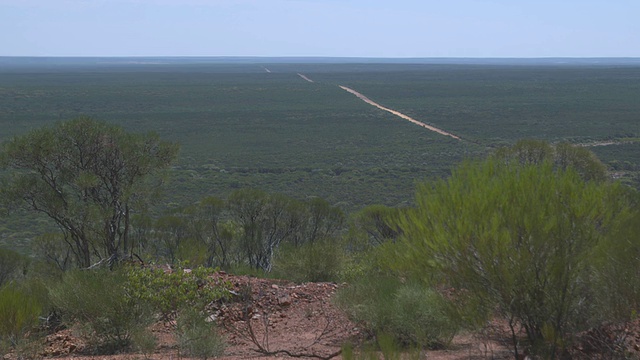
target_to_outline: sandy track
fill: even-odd
[[[597,142],[593,142],[585,143],[575,144],[576,146],[585,147],[594,147],[605,146],[620,145],[631,144],[634,142],[632,141],[601,141]]]
[[[315,82],[306,76],[300,73],[297,73],[298,77],[299,75],[300,77],[308,82],[312,83]]]
[[[343,86],[339,85],[339,87],[348,92],[354,95],[359,98],[365,102],[382,110],[388,112],[401,118],[408,121],[425,128],[431,131],[447,136],[451,137],[457,140],[461,140],[461,138],[455,135],[443,130],[424,123],[414,119],[410,117],[395,110],[387,108],[373,101],[364,95],[350,88]]]

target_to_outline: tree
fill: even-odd
[[[564,170],[571,168],[577,172],[583,180],[605,182],[609,177],[606,165],[601,162],[594,153],[583,147],[576,146],[567,142],[563,142],[553,145],[541,140],[525,139],[519,141],[514,145],[510,147],[500,148],[495,152],[494,157],[508,162],[512,161],[523,165],[530,164],[541,164],[545,162],[553,163],[556,168]]]
[[[188,226],[188,221],[186,217],[176,214],[178,215],[164,215],[157,220],[155,226],[155,233],[154,235],[157,239],[155,246],[159,247],[156,250],[156,258],[165,257],[171,264],[175,264],[179,260],[179,251],[188,241],[190,236]]]
[[[369,245],[380,245],[388,241],[394,241],[401,235],[400,230],[395,223],[395,218],[401,214],[401,209],[387,207],[383,205],[370,205],[360,211],[353,216],[353,226],[355,231],[364,232],[367,237]]]
[[[233,192],[228,198],[227,203],[230,214],[242,229],[242,235],[240,236],[239,247],[251,267],[267,271],[271,271],[275,251],[282,242],[291,238],[302,226],[304,218],[300,210],[301,206],[298,202],[285,196],[277,194],[271,195],[261,191],[252,189],[243,189]]]
[[[637,235],[621,238],[615,235],[636,211],[630,203],[628,191],[618,184],[584,181],[576,171],[559,169],[552,163],[544,161],[540,164],[504,162],[493,159],[479,164],[468,163],[455,170],[449,179],[419,186],[415,207],[407,212],[399,221],[404,240],[396,247],[390,246],[400,256],[396,260],[396,268],[412,273],[435,286],[444,284],[462,290],[461,295],[470,297],[464,305],[479,304],[479,314],[493,314],[494,308],[510,324],[517,354],[517,332],[523,328],[532,347],[549,358],[555,358],[569,346],[571,335],[592,326],[603,310],[597,306],[604,290],[601,279],[622,269],[625,274],[637,274],[640,269],[637,255],[640,243]],[[633,256],[621,257],[632,249]],[[627,293],[635,296],[639,293],[636,289]]]
[[[325,200],[320,198],[314,197],[307,201],[303,202],[297,202],[290,208],[300,219],[299,228],[287,241],[295,247],[299,247],[309,243],[313,243],[336,237],[341,230],[345,221],[345,216],[341,209],[332,205]]]
[[[206,265],[211,267],[218,266],[225,268],[230,266],[234,236],[233,225],[228,221],[224,220],[226,208],[226,204],[223,200],[210,196],[204,198],[196,205],[188,209],[189,215],[189,228],[192,235],[195,240],[206,248]]]
[[[129,236],[131,214],[136,207],[142,207],[146,198],[161,184],[160,172],[168,167],[176,157],[178,148],[176,144],[163,141],[155,133],[141,134],[126,133],[122,128],[82,117],[48,127],[34,130],[4,143],[0,154],[2,166],[7,175],[2,185],[1,194],[3,199],[48,216],[57,224],[76,259],[77,264],[82,267],[89,267],[94,259],[115,259],[133,248]]]
[[[14,251],[7,249],[0,248],[0,287],[1,287],[10,282],[15,278],[23,274],[27,264],[27,259],[20,254]]]

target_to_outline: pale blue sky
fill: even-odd
[[[327,56],[350,57],[640,57],[640,0],[364,0],[0,0],[0,56]]]

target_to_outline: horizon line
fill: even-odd
[[[339,59],[440,59],[640,59],[640,56],[341,56],[309,55],[0,55],[0,58],[316,58]]]

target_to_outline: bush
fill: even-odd
[[[155,268],[144,268],[132,267],[127,270],[127,277],[126,288],[129,295],[132,299],[149,304],[156,311],[161,313],[164,319],[168,319],[176,313],[181,307],[189,307],[203,311],[208,304],[225,298],[229,295],[230,283],[216,282],[213,278],[216,269],[201,267],[190,269],[179,267],[170,272]]]
[[[19,289],[13,286],[0,287],[0,349],[17,346],[24,337],[26,333],[38,324],[38,318],[41,313],[42,308],[37,299],[31,296],[26,292]]]
[[[11,250],[5,249],[0,248],[0,287],[11,281],[22,274],[26,267],[27,263],[27,259],[18,253]]]
[[[177,321],[177,329],[178,345],[182,353],[186,355],[205,359],[222,355],[225,347],[225,343],[220,335],[214,322],[208,320],[203,313],[193,309],[186,309],[180,312]]]
[[[380,354],[383,360],[418,360],[424,357],[420,348],[404,349],[397,342],[396,337],[386,334],[379,334],[376,338],[376,343],[369,346],[366,346],[358,352],[354,352],[352,345],[348,343],[342,346],[342,352],[341,356],[343,360],[380,360]]]
[[[147,327],[153,320],[153,315],[149,307],[143,302],[131,297],[125,286],[127,278],[122,272],[94,271],[79,270],[66,273],[61,282],[52,286],[50,290],[51,299],[55,307],[60,313],[66,324],[70,326],[77,325],[96,353],[112,353],[125,350],[133,350],[136,346],[135,339],[142,339]]]
[[[458,329],[448,311],[449,311],[444,299],[435,291],[416,284],[417,285],[404,285],[399,288],[394,297],[393,308],[396,310],[392,313],[391,322],[395,328],[396,333],[401,334],[402,338],[409,339],[410,343],[426,345],[430,347],[436,347],[449,344]]]
[[[564,170],[549,162],[537,164],[498,161],[494,159],[478,164],[467,163],[456,170],[449,179],[419,187],[415,208],[407,212],[400,222],[404,235],[404,241],[387,249],[396,259],[396,269],[419,277],[428,282],[462,289],[484,314],[497,315],[508,321],[514,340],[514,347],[518,345],[517,332],[523,328],[532,351],[548,358],[560,356],[569,349],[573,335],[595,325],[607,308],[601,306],[598,294],[611,290],[601,285],[620,275],[635,276],[640,272],[639,252],[640,240],[635,232],[620,237],[617,230],[626,227],[634,213],[628,191],[619,185],[585,180],[575,170]],[[618,281],[622,287],[630,285],[623,295],[632,297],[614,304],[617,308],[637,304],[639,281],[625,284]],[[625,319],[617,316],[610,321]],[[464,305],[460,311],[470,308]]]
[[[371,335],[380,334],[392,334],[397,342],[404,345],[415,345],[435,348],[447,345],[458,330],[458,322],[451,314],[447,302],[437,293],[419,284],[409,283],[403,284],[396,278],[388,276],[377,275],[364,278],[357,282],[339,291],[336,297],[336,303],[349,314],[350,318],[363,324]]]
[[[635,211],[634,215],[629,218],[610,234],[610,241],[601,243],[601,248],[594,252],[598,255],[589,260],[593,262],[591,278],[592,284],[592,297],[594,304],[592,314],[593,321],[588,325],[596,327],[602,323],[616,319],[623,321],[636,319],[640,310],[640,211]]]
[[[275,259],[274,264],[273,272],[276,277],[284,278],[296,282],[314,282],[337,281],[340,273],[343,257],[343,251],[339,243],[334,240],[325,240],[312,243],[308,243],[297,247],[292,245],[281,246]]]

